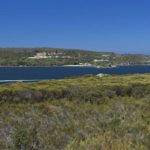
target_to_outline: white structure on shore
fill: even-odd
[[[108,75],[106,74],[100,73],[95,76],[102,77]]]

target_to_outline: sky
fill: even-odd
[[[45,47],[68,48],[72,48],[101,51],[112,51],[118,53],[133,53],[150,54],[150,0],[0,0],[0,47]]]

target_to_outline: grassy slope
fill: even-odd
[[[0,107],[0,149],[36,149],[40,150],[59,149],[74,150],[79,149],[88,149],[93,150],[97,149],[112,150],[141,149],[146,150],[150,149],[149,141],[150,137],[150,74],[145,75],[112,76],[98,77],[84,77],[71,79],[57,80],[43,81],[36,83],[19,83],[7,85],[0,85],[1,100]],[[28,91],[32,91],[30,95]],[[45,98],[44,95],[48,95]]]

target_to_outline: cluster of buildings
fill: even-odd
[[[67,55],[63,55],[63,53],[49,52],[50,53],[44,52],[37,52],[35,56],[29,57],[27,58],[32,59],[41,59],[54,58],[65,58],[63,59],[68,58],[72,58],[72,57]]]
[[[70,59],[74,58],[73,56],[65,55],[64,53],[60,52],[37,52],[34,56],[30,57],[27,58],[32,59],[42,59],[53,58],[58,59],[56,58]],[[94,66],[99,67],[101,66],[97,64],[99,64],[105,62],[108,64],[110,61],[110,55],[103,54],[105,55],[100,55],[102,56],[98,59],[97,57],[97,59],[93,59],[93,61],[91,62],[87,62],[83,63],[79,62],[80,63],[72,66]],[[67,65],[65,66],[69,66],[71,65]]]
[[[101,59],[95,59],[92,61],[96,63],[101,62],[109,62],[110,55],[107,55],[105,54],[101,56]]]

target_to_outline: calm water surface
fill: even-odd
[[[68,77],[72,77],[84,75],[88,74],[92,74],[95,75],[100,73],[109,74],[115,74],[120,75],[124,74],[143,73],[150,73],[150,66],[119,66],[121,67],[111,68],[101,68],[83,67],[0,67],[0,83],[5,82],[22,81],[33,81],[47,79],[62,79]]]

